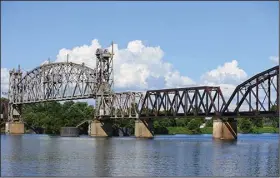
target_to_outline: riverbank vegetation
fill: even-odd
[[[59,102],[53,101],[51,102],[24,105],[22,117],[23,117],[27,130],[32,130],[37,133],[50,134],[60,134],[60,127],[74,127],[86,120],[92,120],[94,117],[94,107],[85,102],[72,102],[74,101]],[[182,118],[168,119],[163,118],[159,119],[154,119],[154,134],[212,134],[213,120],[206,120],[203,118]],[[238,118],[238,133],[279,133],[279,118],[254,118],[250,119],[246,118]],[[113,127],[116,134],[120,132],[124,135],[134,135],[134,120],[124,119],[122,120],[118,120],[114,122]],[[80,132],[82,134],[88,134],[88,124],[86,123],[79,126]],[[4,125],[2,124],[2,130]]]

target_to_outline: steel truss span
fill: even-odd
[[[279,66],[274,66],[276,67],[271,68],[256,75],[237,86],[222,111],[222,115],[226,116],[255,117],[263,117],[267,116],[272,117],[278,117],[279,115]]]
[[[14,70],[14,75],[11,75],[10,82],[11,83],[9,97],[13,104],[37,103],[38,102],[52,101],[54,100],[58,101],[90,98],[94,98],[93,97],[97,90],[96,74],[95,70],[92,69],[82,64],[83,65],[78,64],[65,62],[59,63],[52,63],[40,66],[27,73],[22,79],[21,77],[22,73],[16,73]]]
[[[184,117],[205,116],[203,117],[212,116],[220,116],[221,109],[225,106],[226,102],[221,91],[219,87],[203,86],[198,87],[178,88],[159,90],[153,90],[147,91],[140,111],[140,117]]]
[[[113,99],[111,111],[111,118],[139,118],[139,112],[141,105],[142,102],[143,104],[144,93],[140,92],[123,92],[121,93],[116,93],[113,95]]]

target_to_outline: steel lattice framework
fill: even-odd
[[[202,86],[198,87],[180,88],[158,90],[153,90],[147,91],[140,112],[140,117],[183,117],[204,116],[204,117],[211,116],[215,116],[213,115],[219,116],[221,110],[226,104],[225,100],[219,87]]]
[[[11,82],[11,89],[10,100],[15,104],[21,104],[42,102],[56,100],[54,101],[68,100],[89,98],[93,98],[98,89],[98,85],[96,79],[96,71],[84,65],[75,64],[75,63],[62,62],[60,63],[52,63],[41,66],[34,69],[16,82],[13,77],[10,78]],[[20,72],[12,71],[12,76]]]
[[[111,118],[139,118],[139,113],[141,105],[143,102],[144,96],[145,96],[143,92],[124,92],[122,93],[116,93],[113,95],[113,99],[111,113]]]
[[[226,106],[222,110],[222,115],[227,116],[232,116],[239,117],[237,116],[248,117],[256,117],[273,116],[278,117],[279,115],[279,66],[275,66],[254,76],[237,86],[236,88],[227,102]],[[231,105],[233,106],[230,112],[229,110]]]

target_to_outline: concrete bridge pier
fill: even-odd
[[[88,132],[90,136],[97,137],[111,137],[113,134],[112,121],[108,120],[101,120],[103,121],[99,120],[96,119],[92,121],[89,125],[89,127]]]
[[[217,118],[213,120],[213,138],[217,139],[232,140],[236,140],[237,138],[237,120],[233,119],[235,118],[230,118],[226,120],[224,119]]]
[[[8,134],[24,134],[25,132],[25,130],[24,123],[19,121],[14,121],[10,122],[6,122],[5,127],[5,133]]]
[[[138,119],[136,120],[135,121],[135,137],[140,138],[153,138],[154,134],[153,131],[153,121],[150,119]]]

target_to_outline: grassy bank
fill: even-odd
[[[279,128],[269,127],[264,127],[262,128],[253,128],[252,134],[253,133],[259,134],[264,133],[279,133]]]
[[[279,128],[269,127],[265,127],[261,128],[253,128],[252,132],[249,133],[255,134],[270,133],[279,133]],[[193,132],[189,130],[185,127],[167,127],[168,133],[169,134],[193,134]],[[212,134],[213,127],[207,127],[205,128],[201,128],[200,130],[200,134]],[[239,130],[241,129],[238,129],[238,133],[243,133]]]

